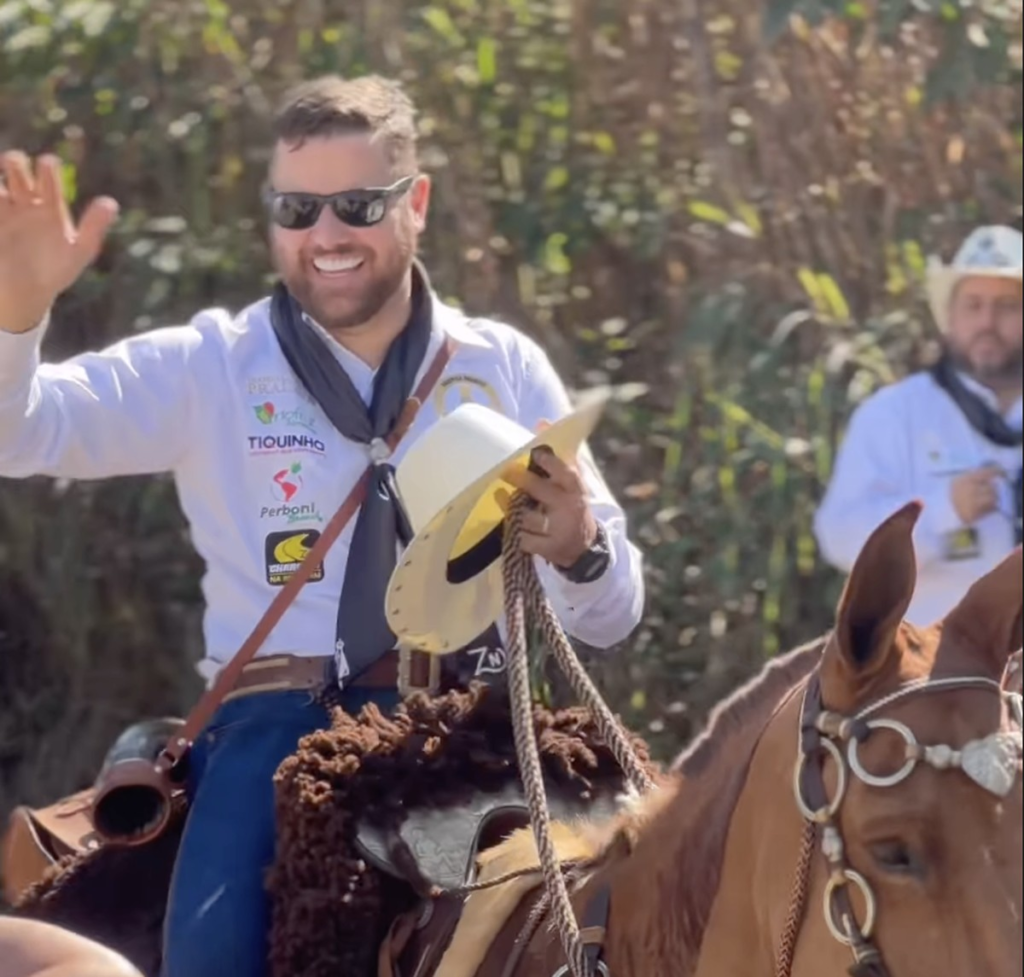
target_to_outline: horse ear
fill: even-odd
[[[922,504],[915,501],[904,506],[875,529],[862,548],[849,575],[838,605],[835,628],[826,650],[822,674],[823,693],[829,702],[850,701],[882,670],[894,648],[894,640],[913,596],[917,580],[917,563],[913,540],[913,531],[922,510]]]
[[[1002,675],[1012,655],[1024,645],[1024,561],[1022,549],[1019,545],[1010,555],[972,585],[962,599],[946,616],[943,622],[943,632],[955,634],[958,645],[992,666],[996,675]]]

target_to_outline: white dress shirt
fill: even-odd
[[[877,526],[905,504],[918,498],[925,506],[913,536],[918,563],[918,585],[906,618],[921,627],[943,618],[975,582],[1010,553],[1015,545],[1013,483],[1022,465],[1022,448],[995,446],[973,428],[952,399],[928,373],[921,372],[876,392],[855,409],[840,449],[828,490],[816,515],[815,530],[824,557],[837,567],[848,572],[868,537]],[[999,480],[999,508],[972,526],[965,526],[953,507],[950,485],[957,475],[988,463],[1000,465],[1008,476]],[[1011,427],[1021,428],[1022,408],[1020,399],[1004,418]],[[997,407],[993,393],[965,376],[963,381]]]
[[[206,564],[203,578],[205,659],[199,670],[208,678],[232,657],[271,602],[280,583],[271,553],[273,541],[303,529],[323,529],[369,461],[368,447],[344,439],[296,379],[280,349],[269,319],[270,299],[262,299],[233,317],[221,308],[204,309],[186,325],[163,328],[128,338],[102,351],[82,354],[60,364],[40,364],[40,345],[46,325],[24,335],[0,332],[0,477],[21,478],[38,475],[75,479],[95,479],[128,474],[172,472],[194,546]],[[571,409],[567,393],[546,355],[533,340],[506,324],[487,319],[470,319],[433,296],[433,332],[421,376],[448,334],[457,341],[457,351],[393,457],[395,465],[427,427],[466,397],[491,406],[533,431],[541,420],[556,420]],[[611,567],[597,582],[572,584],[540,559],[536,563],[553,605],[568,632],[595,647],[607,647],[628,637],[642,617],[644,590],[641,554],[628,539],[625,515],[596,469],[585,465],[584,475],[595,516],[605,526],[611,551]],[[338,604],[355,520],[329,550],[322,580],[309,580],[258,654],[333,655]],[[330,346],[368,404],[375,371],[331,339]]]

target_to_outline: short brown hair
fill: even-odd
[[[327,75],[298,84],[286,94],[274,118],[273,133],[275,140],[301,146],[307,139],[362,133],[385,140],[391,163],[415,167],[417,135],[414,105],[399,83],[376,75],[369,75],[348,79],[335,75]]]

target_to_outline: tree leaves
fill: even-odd
[[[942,55],[929,66],[925,91],[928,104],[946,101],[966,102],[979,86],[1008,83],[1012,69],[1011,46],[1020,44],[1020,8],[999,0],[978,4],[970,0],[878,0],[874,14],[859,0],[767,0],[762,21],[762,35],[768,45],[775,45],[788,32],[793,18],[801,18],[809,28],[818,26],[832,18],[853,28],[859,33],[871,20],[876,24],[879,38],[888,43],[894,43],[905,26],[912,25],[938,38]]]
[[[698,32],[670,4],[517,0],[355,0],[347,5],[119,0],[115,3],[0,1],[0,112],[7,142],[57,149],[83,201],[100,191],[122,198],[126,208],[106,265],[68,297],[49,333],[73,353],[155,325],[186,320],[207,303],[238,310],[263,294],[271,278],[258,194],[266,169],[266,116],[285,84],[322,71],[379,72],[403,79],[419,107],[425,166],[435,182],[424,255],[440,293],[471,311],[503,318],[538,337],[569,385],[643,386],[644,396],[611,409],[594,446],[647,560],[648,612],[625,654],[597,656],[603,686],[667,755],[693,732],[712,702],[771,654],[828,626],[835,581],[816,551],[810,525],[850,403],[919,360],[928,332],[922,287],[925,255],[954,246],[962,230],[980,217],[1005,219],[1020,203],[1020,14],[999,0],[969,5],[942,0],[707,0]],[[70,486],[52,510],[37,486],[0,485],[17,538],[2,544],[21,567],[60,565],[53,632],[83,631],[64,607],[87,608],[90,651],[117,659],[110,699],[99,682],[94,714],[149,708],[141,685],[125,690],[120,675],[147,676],[153,660],[184,676],[198,651],[157,601],[162,593],[198,629],[198,587],[172,494],[154,493],[162,532],[141,516],[138,485]],[[75,583],[85,564],[104,574],[117,547],[126,553],[101,594]],[[75,526],[87,556],[68,561],[65,525]],[[117,623],[127,615],[153,626],[121,633]],[[275,423],[270,400],[249,417]],[[956,112],[934,112],[934,101],[959,103]],[[68,766],[91,769],[81,753]]]

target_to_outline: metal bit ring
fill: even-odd
[[[912,752],[919,744],[913,733],[905,724],[889,719],[879,719],[868,722],[869,730],[888,729],[898,734],[906,743],[908,759],[902,768],[889,776],[881,777],[869,773],[860,761],[859,752],[859,740],[853,739],[848,743],[847,754],[850,767],[856,777],[866,785],[879,788],[888,788],[898,785],[908,778],[916,768],[918,761]]]
[[[820,811],[811,809],[804,798],[801,779],[803,771],[811,758],[801,752],[794,771],[794,790],[796,801],[801,813],[806,820],[816,823],[826,823],[834,819],[843,803],[848,785],[848,773],[841,752],[834,742],[828,739],[822,739],[821,746],[833,759],[836,765],[839,777],[835,795],[826,808]]]
[[[866,908],[866,920],[859,933],[867,940],[872,935],[877,917],[877,902],[868,882],[860,873],[850,869],[844,869],[842,882],[830,879],[825,889],[824,900],[826,922],[834,938],[844,946],[851,947],[853,943],[848,935],[837,923],[834,910],[834,898],[838,890],[851,884],[857,887],[865,898]]]

